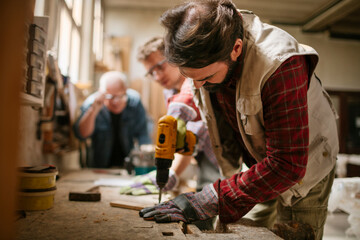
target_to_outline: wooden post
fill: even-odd
[[[0,214],[0,239],[15,239],[15,214],[17,198],[17,173],[19,133],[18,135],[20,110],[20,95],[21,82],[24,76],[24,72],[23,68],[25,60],[25,56],[24,51],[26,43],[25,37],[26,31],[26,27],[25,22],[31,22],[34,8],[34,0],[13,0],[11,1],[1,1],[0,4],[0,97]]]

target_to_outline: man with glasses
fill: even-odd
[[[99,90],[91,95],[86,99],[81,107],[81,114],[74,126],[75,135],[82,140],[91,137],[91,142],[90,155],[87,164],[88,167],[100,168],[119,167],[124,167],[124,159],[134,147],[134,141],[137,141],[139,145],[151,143],[147,126],[147,118],[146,113],[141,101],[139,93],[126,87],[126,77],[122,72],[112,71],[102,75],[99,84]]]
[[[191,131],[196,135],[198,139],[196,160],[198,164],[197,191],[201,190],[202,187],[214,181],[220,177],[219,171],[216,159],[211,146],[207,128],[201,120],[199,112],[192,99],[193,95],[190,88],[190,82],[185,79],[180,73],[178,68],[169,64],[166,60],[163,54],[164,49],[164,45],[162,37],[154,37],[138,48],[137,59],[143,64],[147,71],[146,77],[160,84],[164,89],[164,93],[167,106],[167,114],[176,118],[178,122],[183,121],[186,125],[186,129]],[[175,158],[172,164],[168,184],[165,186],[165,190],[170,190],[178,183],[178,178],[190,163],[193,157],[179,154],[175,154]]]

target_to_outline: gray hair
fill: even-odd
[[[110,71],[105,73],[101,76],[101,77],[99,81],[99,90],[105,92],[106,90],[106,88],[109,82],[119,81],[121,85],[126,88],[127,84],[127,78],[125,74],[121,72],[117,71]]]

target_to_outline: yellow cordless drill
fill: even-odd
[[[155,162],[157,169],[156,182],[160,189],[159,194],[159,203],[161,202],[161,198],[162,190],[165,186],[168,180],[169,176],[169,168],[171,167],[175,152],[178,152],[184,155],[192,155],[194,151],[196,143],[196,136],[190,131],[186,131],[185,140],[185,145],[183,149],[177,149],[177,120],[173,117],[169,115],[165,115],[159,119],[158,124],[158,129],[156,142],[155,153]]]

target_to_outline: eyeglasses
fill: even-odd
[[[146,74],[145,76],[148,77],[154,77],[154,72],[164,71],[163,70],[163,65],[166,61],[166,59],[164,59],[160,61],[159,62],[152,66]]]
[[[105,94],[105,99],[110,100],[114,102],[118,102],[123,101],[127,99],[127,95],[125,94],[119,95]]]

